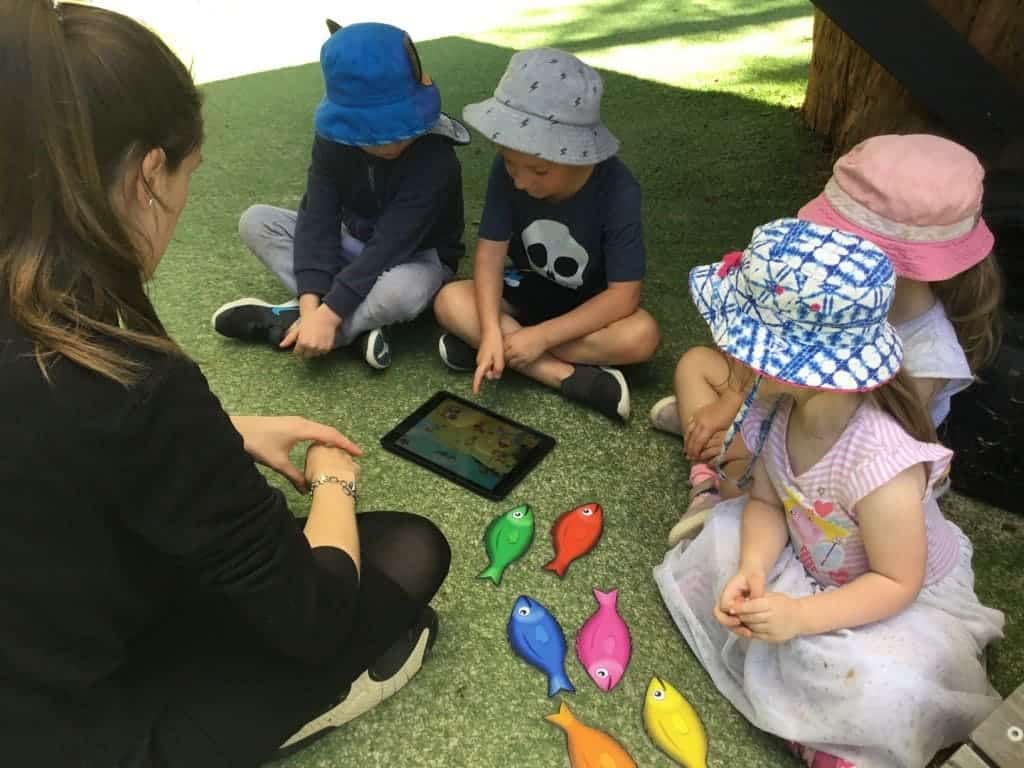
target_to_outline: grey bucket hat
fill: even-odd
[[[588,165],[595,164],[615,155],[619,147],[618,139],[601,123],[599,110],[604,87],[600,75],[593,69],[569,53],[554,48],[540,48],[514,54],[491,99],[465,106],[462,119],[494,143],[556,163],[568,165]]]

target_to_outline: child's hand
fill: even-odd
[[[537,327],[526,327],[504,337],[504,355],[509,365],[519,368],[527,366],[547,351],[548,347],[547,342],[542,333]]]
[[[692,461],[703,459],[709,448],[708,444],[711,439],[721,433],[721,437],[717,442],[715,457],[726,432],[738,413],[734,409],[734,405],[729,399],[721,398],[698,410],[689,420],[684,437],[687,458]]]
[[[503,340],[500,332],[482,337],[477,355],[477,366],[473,383],[473,394],[479,394],[483,379],[496,380],[500,378],[503,372],[505,365],[503,346]]]
[[[759,599],[764,596],[765,578],[763,572],[750,568],[741,567],[740,571],[726,584],[719,599],[714,608],[714,615],[720,624],[739,636],[744,637],[751,637],[752,633],[743,623],[737,612],[738,607],[750,600]]]
[[[293,352],[300,357],[311,358],[322,356],[332,349],[337,331],[343,321],[325,304],[321,304],[315,311],[309,314],[308,318],[302,318],[294,324],[280,344],[281,348],[294,347]]]
[[[726,430],[722,430],[711,435],[697,460],[707,463],[717,463],[726,434]],[[737,437],[729,447],[721,461],[721,465],[724,466],[735,460],[749,458],[746,445],[737,432]]]
[[[753,638],[773,643],[783,643],[803,633],[803,621],[800,601],[780,593],[772,592],[756,599],[750,599],[738,605],[735,611],[737,617],[750,632]]]

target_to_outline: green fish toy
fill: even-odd
[[[531,545],[534,535],[534,518],[531,508],[524,504],[518,506],[495,518],[488,526],[484,534],[483,541],[490,564],[477,578],[490,579],[495,585],[499,585],[504,571],[510,564],[522,557]]]

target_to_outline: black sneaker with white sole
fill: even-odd
[[[457,336],[451,333],[443,333],[439,339],[438,346],[439,354],[443,362],[452,370],[462,372],[475,371],[477,363],[477,351]]]
[[[224,336],[244,341],[269,343],[275,346],[279,345],[290,327],[299,317],[298,302],[294,300],[280,305],[274,305],[256,298],[243,298],[223,305],[212,315],[211,324],[215,331]]]
[[[421,668],[425,657],[433,647],[438,633],[438,618],[436,612],[428,605],[423,610],[417,622],[412,626],[359,677],[351,685],[334,707],[308,723],[288,739],[277,752],[279,757],[297,751],[325,734],[365,713],[391,696],[407,684]]]
[[[584,365],[576,365],[574,372],[561,382],[561,392],[568,398],[591,408],[611,418],[624,422],[630,417],[630,398],[628,386],[622,373],[615,368]]]
[[[391,357],[389,340],[384,328],[382,327],[361,335],[357,341],[359,354],[370,367],[377,370],[387,369],[391,364]]]

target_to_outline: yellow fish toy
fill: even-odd
[[[706,768],[708,745],[704,727],[695,710],[685,698],[670,684],[658,677],[653,677],[648,686],[643,707],[643,718],[645,729],[649,737],[660,750],[677,763],[685,768]]]
[[[561,703],[559,711],[544,718],[565,731],[568,752],[571,768],[637,768],[636,762],[616,740],[606,733],[580,722],[565,704]]]

